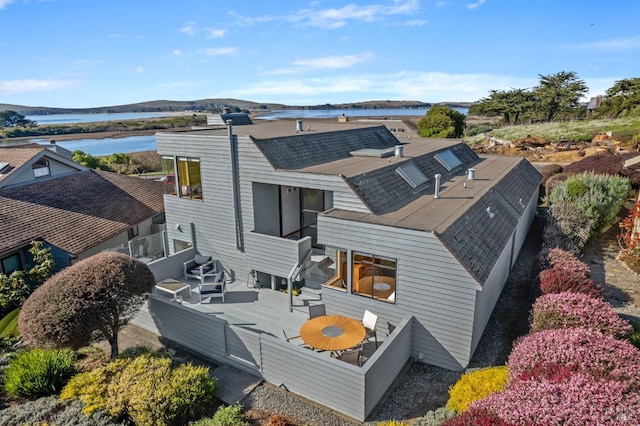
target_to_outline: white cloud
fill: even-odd
[[[537,79],[526,79],[509,76],[486,74],[451,74],[436,72],[403,71],[398,73],[374,75],[365,75],[337,78],[290,79],[280,80],[273,79],[247,86],[241,89],[222,94],[226,97],[234,97],[244,99],[251,99],[258,102],[278,102],[288,104],[320,104],[326,102],[335,103],[377,99],[417,100],[426,102],[463,101],[475,101],[488,95],[491,89],[531,88],[537,83]]]
[[[450,4],[450,2],[448,1],[438,1],[435,5],[436,8],[440,8],[442,7],[449,6]]]
[[[469,9],[473,9],[477,8],[486,2],[486,0],[479,0],[475,3],[471,3],[466,6]]]
[[[27,79],[23,80],[16,80],[0,81],[0,95],[7,95],[20,93],[51,91],[65,89],[75,86],[77,82],[69,80],[48,80]]]
[[[331,56],[309,59],[303,59],[292,62],[293,67],[283,68],[263,73],[269,75],[296,74],[321,70],[332,70],[349,68],[359,63],[367,61],[375,56],[371,53],[364,53],[357,55]]]
[[[172,51],[172,54],[176,56],[180,56],[182,54],[181,50],[177,49],[176,49]]]
[[[625,38],[617,38],[609,40],[603,40],[567,46],[567,47],[588,50],[596,50],[608,52],[615,51],[624,51],[640,49],[640,36]]]
[[[138,66],[135,68],[135,72],[139,74],[145,73],[143,72],[145,71],[144,68],[142,66]]]
[[[210,48],[198,50],[194,53],[197,55],[209,56],[232,55],[236,53],[238,49],[235,47],[222,47],[218,48]]]
[[[213,31],[212,29],[207,37],[209,39],[217,38],[221,38],[225,36],[226,32],[226,30],[222,29],[214,29]]]
[[[0,0],[0,10],[4,9],[7,6],[13,2],[13,0]]]
[[[196,34],[196,30],[195,25],[197,24],[193,21],[190,21],[183,27],[178,31],[189,36],[194,36]]]

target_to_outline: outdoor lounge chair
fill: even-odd
[[[202,303],[202,298],[221,298],[224,303],[224,296],[226,292],[226,286],[224,278],[224,271],[219,271],[214,277],[213,282],[204,282],[198,285],[199,303]]]
[[[366,338],[373,336],[375,339],[376,350],[378,346],[377,338],[376,327],[378,316],[374,314],[368,310],[365,310],[363,318],[362,323],[365,328],[366,332]]]
[[[360,367],[362,364],[362,353],[363,351],[361,345],[356,348],[343,351],[338,355],[338,359]]]
[[[312,319],[317,317],[326,315],[325,305],[323,304],[318,304],[314,305],[309,305],[308,309],[309,311],[309,319]]]
[[[193,259],[183,263],[184,279],[192,278],[200,280],[201,284],[204,284],[206,277],[214,277],[218,272],[216,269],[216,261],[210,256],[205,256],[196,254]]]

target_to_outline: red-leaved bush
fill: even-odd
[[[541,331],[524,336],[517,340],[508,359],[509,376],[510,382],[514,382],[521,378],[526,377],[524,373],[529,373],[529,379],[537,379],[530,374],[537,370],[544,371],[545,366],[565,366],[575,373],[580,373],[591,375],[594,379],[620,381],[632,386],[636,391],[640,391],[640,370],[637,363],[640,358],[640,350],[627,341],[618,340],[593,329],[585,328],[567,328]]]
[[[547,256],[549,264],[553,268],[564,269],[570,271],[574,274],[588,278],[591,272],[589,266],[585,263],[581,261],[572,253],[557,247],[550,250]]]
[[[540,283],[540,287],[543,294],[567,292],[567,291],[586,294],[595,298],[603,298],[603,291],[601,286],[583,275],[569,269],[555,267],[541,271],[539,275]]]
[[[640,393],[629,389],[627,384],[616,381],[595,380],[590,375],[576,374],[561,382],[544,381],[517,381],[508,386],[503,392],[492,394],[485,398],[474,402],[469,410],[478,409],[496,413],[501,418],[513,424],[524,425],[561,425],[568,426],[599,425],[640,425]],[[476,423],[458,423],[462,424],[478,424]]]
[[[628,321],[624,320],[616,313],[611,305],[601,299],[597,299],[582,293],[564,292],[552,294],[546,294],[538,298],[533,305],[533,318],[530,331],[534,332],[551,329],[574,327],[581,327],[592,328],[608,335],[618,338],[622,338],[632,333],[632,326]]]
[[[452,418],[444,421],[441,425],[444,426],[510,426],[511,424],[495,414],[490,410],[482,408],[471,408],[466,410]]]

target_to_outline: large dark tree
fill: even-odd
[[[580,80],[575,72],[568,72],[562,71],[558,73],[550,75],[539,75],[540,79],[538,86],[534,88],[534,93],[538,101],[538,105],[542,114],[543,114],[547,121],[552,121],[559,114],[565,112],[569,112],[578,108],[580,99],[587,93],[588,88],[583,80]]]
[[[0,128],[11,127],[23,127],[34,126],[36,123],[33,121],[27,119],[22,115],[14,111],[8,110],[0,111]]]
[[[460,137],[464,134],[465,119],[465,115],[455,110],[445,106],[436,106],[430,108],[422,119],[418,123],[419,133],[421,137],[454,138]]]
[[[640,104],[640,78],[633,78],[616,81],[614,86],[608,89],[600,107],[597,110],[597,116],[604,117],[616,118],[638,108]]]
[[[489,96],[481,99],[475,104],[470,107],[469,112],[470,115],[481,115],[494,116],[501,115],[507,125],[517,123],[523,113],[532,110],[535,104],[533,92],[525,89],[512,89],[508,91],[498,90],[491,90]]]
[[[106,252],[97,254],[65,269],[50,278],[27,299],[20,313],[18,327],[23,339],[28,343],[44,346],[79,348],[92,342],[104,339],[110,343],[112,359],[118,354],[118,332],[138,311],[147,298],[155,283],[153,275],[147,266],[143,263],[123,254]]]

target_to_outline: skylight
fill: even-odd
[[[438,162],[449,171],[463,164],[458,158],[451,150],[447,149],[447,150],[435,154],[435,157]]]
[[[420,171],[414,163],[410,162],[397,166],[396,172],[414,189],[427,182],[428,178]]]
[[[0,174],[3,174],[10,170],[9,169],[10,164],[5,162],[0,162]]]

